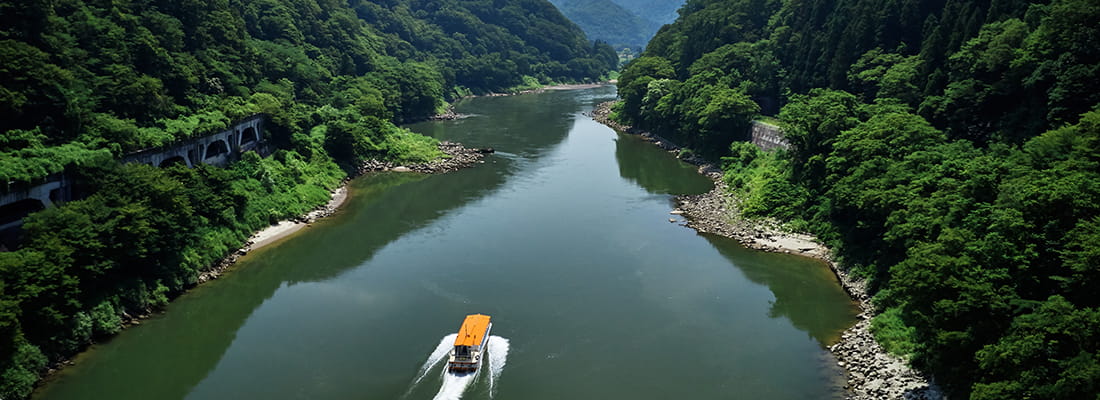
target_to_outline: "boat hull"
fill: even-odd
[[[459,356],[457,353],[457,347],[451,350],[447,368],[447,372],[455,374],[464,374],[477,372],[485,361],[488,351],[488,344],[492,326],[490,322],[484,332],[481,344],[477,346],[477,350],[471,351],[468,357]]]

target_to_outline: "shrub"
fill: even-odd
[[[901,307],[892,307],[875,316],[872,320],[870,330],[880,345],[885,349],[892,354],[907,358],[913,354],[916,348],[915,341],[915,327],[907,326],[901,319]]]
[[[112,335],[120,331],[122,322],[115,308],[110,301],[105,300],[101,302],[93,308],[90,313],[90,317],[92,325],[92,333],[97,336],[103,336]]]
[[[39,372],[46,368],[47,360],[38,347],[26,342],[23,338],[19,337],[15,353],[7,365],[0,364],[0,399],[14,399],[27,397],[34,388],[39,376]]]

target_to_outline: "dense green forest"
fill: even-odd
[[[65,172],[88,196],[26,217],[22,247],[0,253],[0,398],[25,398],[50,363],[79,351],[91,341],[118,331],[124,318],[164,306],[170,297],[195,283],[200,272],[240,246],[253,231],[280,219],[300,214],[321,203],[359,161],[371,157],[411,163],[441,157],[434,140],[408,132],[394,124],[430,116],[445,107],[447,98],[559,82],[595,81],[617,66],[617,55],[609,45],[591,42],[549,3],[540,0],[350,1],[313,0],[211,1],[116,0],[28,1],[0,3],[0,190],[39,182],[49,174]],[[249,152],[229,168],[175,166],[161,169],[143,165],[118,165],[117,156],[225,129],[235,120],[257,113],[268,114],[266,130],[277,149],[268,159]]]
[[[957,399],[1100,399],[1100,164],[1100,3],[1092,0],[1006,1],[940,0],[690,0],[675,23],[658,32],[642,56],[623,69],[616,118],[682,141],[713,157],[722,156],[727,180],[744,201],[742,212],[751,217],[777,217],[794,229],[812,231],[836,250],[844,267],[868,280],[878,311],[871,328],[883,345],[931,373]],[[777,116],[792,148],[768,154],[745,142],[748,124],[761,113]]]
[[[590,38],[603,41],[610,44],[617,49],[625,47],[641,50],[661,25],[653,21],[641,17],[610,0],[553,0],[552,3],[568,18],[579,26],[586,34]]]

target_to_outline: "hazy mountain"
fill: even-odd
[[[655,22],[658,26],[671,23],[678,17],[677,10],[686,3],[682,0],[612,0],[617,4],[636,15],[644,19]]]
[[[610,0],[550,0],[554,5],[568,18],[576,24],[585,32],[589,39],[604,41],[616,47],[628,46],[633,47],[643,47],[659,28],[661,24],[651,20],[643,18]]]

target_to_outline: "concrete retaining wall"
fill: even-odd
[[[774,125],[759,121],[753,121],[751,129],[751,141],[763,150],[784,149],[789,149],[790,146],[779,127]]]

